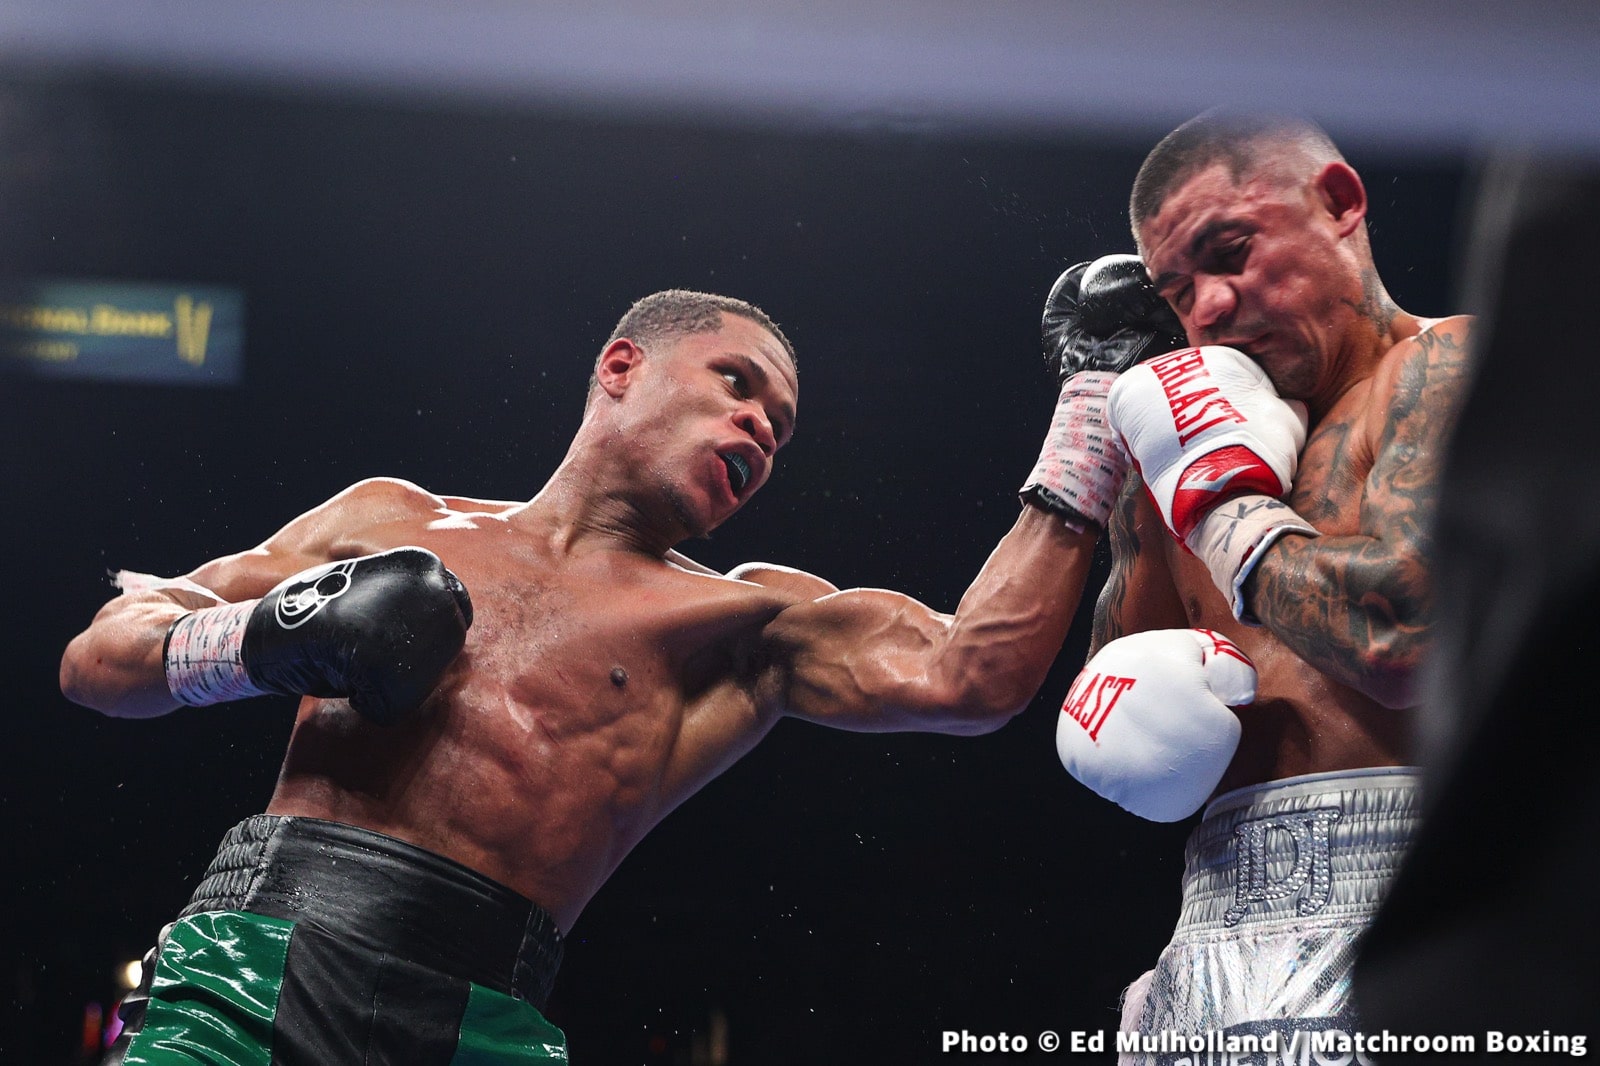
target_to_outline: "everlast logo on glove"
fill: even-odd
[[[1187,348],[1153,359],[1147,364],[1156,375],[1169,404],[1180,445],[1185,447],[1193,437],[1207,429],[1228,421],[1243,423],[1247,421],[1217,389],[1209,384],[1210,376],[1199,348]],[[1187,387],[1198,381],[1204,383],[1202,387],[1191,389]]]
[[[1089,660],[1069,690],[1056,729],[1057,752],[1069,773],[1092,790],[1138,816],[1158,821],[1175,821],[1194,813],[1215,790],[1236,751],[1241,730],[1240,717],[1229,708],[1253,702],[1256,694],[1256,671],[1246,655],[1230,642],[1207,630],[1149,630],[1112,640]]]
[[[1252,625],[1241,589],[1254,566],[1277,538],[1291,532],[1314,537],[1318,531],[1284,504],[1261,514],[1244,529],[1214,509],[1227,499],[1241,494],[1276,501],[1291,486],[1308,430],[1305,404],[1279,397],[1265,371],[1244,353],[1224,346],[1200,346],[1164,355],[1121,374],[1107,398],[1107,422],[1124,444],[1166,526],[1187,550],[1206,563],[1216,587],[1225,596],[1235,618]]]
[[[1079,675],[1068,692],[1062,711],[1085,729],[1092,740],[1098,739],[1099,732],[1119,698],[1135,684],[1136,679],[1086,672]]]

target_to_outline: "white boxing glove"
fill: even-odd
[[[1205,563],[1237,619],[1256,624],[1246,613],[1241,587],[1267,547],[1287,532],[1316,536],[1318,531],[1279,499],[1290,488],[1308,429],[1304,405],[1280,398],[1262,369],[1241,352],[1220,345],[1175,351],[1124,372],[1113,387],[1108,401],[1107,418],[1137,465],[1170,533]]]
[[[1137,816],[1162,823],[1180,820],[1197,811],[1216,788],[1238,747],[1241,724],[1231,708],[1255,701],[1257,678],[1252,662],[1235,644],[1209,629],[1146,631],[1107,643],[1086,665],[1068,692],[1057,727],[1056,746],[1063,765],[1078,781]]]

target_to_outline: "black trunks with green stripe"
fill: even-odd
[[[551,916],[527,899],[462,865],[396,839],[336,822],[262,815],[230,829],[199,888],[177,922],[165,929],[139,989],[122,1008],[130,1033],[123,1059],[126,1064],[227,1063],[242,1066],[336,1066],[391,1063],[413,1066],[480,1066],[567,1061],[565,1036],[541,1015],[559,964],[562,941]]]

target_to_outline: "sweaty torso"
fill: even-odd
[[[616,550],[565,553],[523,532],[503,513],[445,515],[420,507],[417,516],[373,526],[335,547],[334,557],[349,557],[410,543],[433,550],[468,586],[476,614],[465,647],[417,718],[385,729],[364,722],[343,701],[304,699],[270,811],[339,820],[392,835],[455,859],[513,888],[548,909],[564,930],[632,846],[676,805],[751,747],[772,724],[755,699],[749,658],[760,630],[789,600],[748,582],[695,572],[651,556]]]
[[[1258,697],[1252,705],[1238,710],[1243,728],[1239,749],[1217,791],[1303,774],[1407,763],[1409,726],[1405,712],[1386,707],[1353,688],[1337,682],[1302,659],[1265,628],[1247,626],[1235,620],[1214,585],[1205,564],[1167,535],[1146,493],[1140,492],[1135,519],[1141,541],[1160,545],[1191,627],[1213,629],[1231,638],[1251,657],[1258,671]],[[1374,462],[1392,375],[1381,370],[1349,388],[1310,431],[1287,502],[1326,537],[1359,533],[1361,509]]]

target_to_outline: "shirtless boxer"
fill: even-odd
[[[759,308],[723,297],[674,290],[644,299],[626,314],[598,358],[583,419],[565,460],[531,502],[511,503],[438,496],[398,479],[365,480],[294,520],[256,548],[205,563],[180,580],[124,578],[124,590],[66,650],[60,677],[69,698],[112,715],[141,717],[268,692],[305,694],[269,808],[230,831],[188,908],[162,936],[126,1062],[179,1062],[190,1047],[229,1061],[317,1064],[564,1061],[565,1037],[541,1015],[567,930],[628,851],[670,811],[754,746],[785,715],[856,731],[932,730],[971,735],[996,729],[1030,702],[1068,632],[1097,534],[1121,484],[1120,462],[1103,458],[1105,381],[1068,380],[1018,522],[997,547],[951,616],[884,589],[839,590],[820,578],[776,565],[748,564],[721,576],[677,553],[672,546],[721,525],[765,483],[794,428],[798,386],[790,343]]]
[[[1445,440],[1464,382],[1467,318],[1423,319],[1398,309],[1377,277],[1366,232],[1367,197],[1362,182],[1322,131],[1306,123],[1207,113],[1171,133],[1146,157],[1130,197],[1133,232],[1154,285],[1178,314],[1192,348],[1162,355],[1122,374],[1110,396],[1109,419],[1137,468],[1109,525],[1114,565],[1097,604],[1091,659],[1071,690],[1058,725],[1058,751],[1078,780],[1143,817],[1172,822],[1210,803],[1188,843],[1179,928],[1154,969],[1128,989],[1122,1028],[1146,1036],[1355,1028],[1348,987],[1355,942],[1389,882],[1417,817],[1409,713],[1430,631],[1429,526]],[[1141,1043],[1131,1061],[1172,1061],[1172,1047]]]

